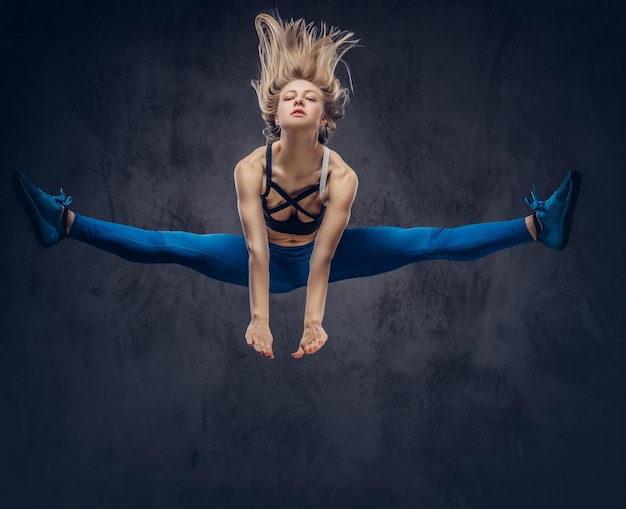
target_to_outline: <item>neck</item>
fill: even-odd
[[[276,155],[276,163],[285,168],[289,168],[291,173],[306,172],[318,166],[322,151],[322,147],[317,138],[317,132],[312,136],[292,133],[288,134],[283,131],[279,142],[279,151]]]

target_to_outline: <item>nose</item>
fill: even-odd
[[[300,106],[304,105],[304,100],[305,99],[296,97],[294,100],[294,106],[296,105],[300,105]]]

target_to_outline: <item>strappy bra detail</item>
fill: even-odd
[[[328,147],[324,146],[321,175],[319,183],[309,187],[293,198],[272,180],[272,143],[267,146],[266,155],[266,190],[261,196],[266,225],[273,230],[282,233],[298,235],[308,235],[318,230],[321,224],[326,208],[326,187],[328,175],[329,151]],[[303,208],[298,202],[319,190],[320,200],[323,205],[321,212],[317,214],[312,214]],[[286,201],[274,207],[268,209],[266,199],[272,188]],[[288,220],[280,221],[275,219],[270,215],[290,207],[294,207],[294,211]],[[313,220],[306,222],[300,221],[297,216],[298,211]]]

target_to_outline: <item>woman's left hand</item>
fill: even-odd
[[[300,358],[307,354],[312,354],[316,352],[326,343],[328,336],[321,324],[322,323],[314,322],[305,324],[303,335],[299,347],[297,351],[290,355],[294,358]]]

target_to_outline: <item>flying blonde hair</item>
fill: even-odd
[[[308,81],[319,87],[322,92],[327,125],[320,127],[318,137],[319,143],[325,143],[335,131],[337,121],[344,117],[345,107],[349,98],[349,92],[334,75],[339,61],[345,64],[350,81],[350,72],[342,58],[348,50],[355,46],[358,41],[352,32],[342,31],[335,27],[328,28],[325,23],[321,23],[319,31],[312,23],[307,24],[303,19],[284,21],[278,16],[262,13],[255,18],[255,27],[259,38],[260,78],[251,82],[256,92],[262,117],[267,125],[263,132],[269,142],[280,138],[280,127],[276,125],[275,120],[280,91],[290,82],[300,79]]]

